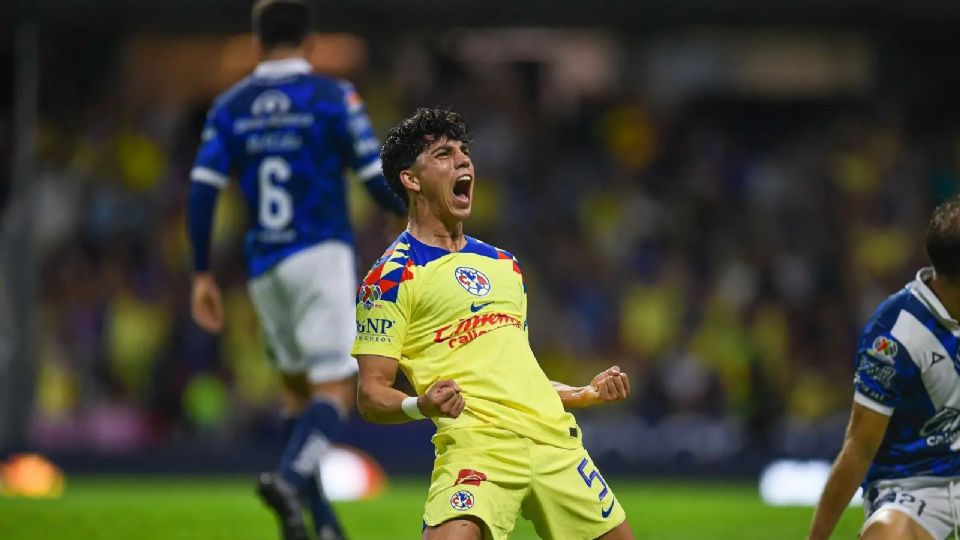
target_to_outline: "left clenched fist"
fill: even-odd
[[[619,366],[613,366],[598,374],[591,382],[590,386],[596,393],[595,399],[597,403],[604,403],[624,400],[630,395],[630,385],[628,376],[620,370]]]

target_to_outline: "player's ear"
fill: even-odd
[[[399,175],[401,182],[406,189],[418,193],[421,191],[420,180],[411,170],[402,170]]]

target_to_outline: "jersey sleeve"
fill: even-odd
[[[918,375],[918,370],[904,347],[886,330],[878,329],[865,332],[859,344],[856,359],[854,383],[855,389],[855,402],[879,413],[890,416],[901,400],[905,388],[912,379]]]
[[[514,270],[519,274],[519,278],[521,289],[521,313],[524,333],[528,333],[528,302],[527,287],[522,272],[522,270],[516,257],[513,257]]]
[[[383,263],[372,270],[358,290],[356,302],[356,336],[352,351],[353,356],[366,355],[377,355],[401,360],[411,311],[410,307],[412,291],[410,285],[385,279],[379,279],[379,275],[383,272]]]
[[[380,144],[375,134],[360,97],[353,85],[343,80],[340,84],[343,95],[343,109],[337,134],[349,164],[361,181],[367,181],[376,178],[381,175],[382,165],[379,156]]]
[[[195,162],[190,174],[191,181],[207,184],[220,189],[227,187],[232,164],[226,141],[225,123],[223,121],[223,112],[221,108],[214,106],[209,111],[201,136],[201,143],[196,156]]]

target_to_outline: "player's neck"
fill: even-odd
[[[441,248],[451,252],[460,251],[466,244],[466,239],[463,232],[463,223],[458,221],[447,224],[437,216],[431,215],[418,216],[420,209],[415,207],[407,228],[410,234],[419,241],[427,245]]]
[[[956,320],[960,314],[960,285],[950,280],[940,277],[935,277],[928,283],[931,288],[952,318]]]
[[[261,61],[274,61],[301,58],[305,57],[303,50],[299,47],[278,47],[262,53]]]

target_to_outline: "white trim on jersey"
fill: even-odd
[[[374,178],[378,175],[382,173],[382,162],[379,158],[374,161],[362,167],[356,171],[358,178],[362,181],[367,181]]]
[[[936,295],[929,287],[926,283],[935,277],[935,270],[931,267],[921,268],[917,273],[915,281],[908,285],[912,294],[928,307],[928,308],[939,320],[945,327],[955,334],[960,335],[960,323],[954,318],[949,313]]]
[[[191,180],[196,182],[208,184],[220,189],[225,188],[229,182],[229,177],[213,169],[197,166],[192,169],[190,175]]]
[[[313,67],[308,61],[303,58],[298,57],[288,59],[263,61],[257,65],[254,71],[254,75],[258,77],[271,78],[280,78],[293,75],[309,73],[313,71]]]
[[[885,406],[875,401],[859,392],[854,392],[854,401],[859,404],[865,407],[885,416],[891,416],[894,411],[894,407]]]
[[[937,412],[945,407],[960,408],[960,378],[947,351],[936,335],[909,311],[901,310],[890,334],[903,345],[911,359],[920,370],[921,379],[931,402]]]

